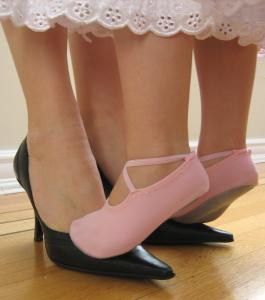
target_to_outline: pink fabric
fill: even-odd
[[[169,156],[158,158],[145,159],[133,160],[127,162],[124,167],[123,172],[123,177],[126,184],[130,192],[131,191],[132,192],[136,190],[129,176],[127,171],[128,167],[147,166],[155,165],[159,165],[163,164],[170,163],[182,160],[188,160],[189,158],[189,156],[185,155],[177,155]]]
[[[200,161],[202,162],[216,159],[222,158],[233,154],[233,151],[225,151],[223,152],[215,153],[207,155],[200,157]]]
[[[107,258],[123,254],[129,251],[148,237],[152,232],[177,211],[188,205],[198,197],[206,192],[209,187],[208,177],[201,163],[195,154],[192,154],[155,159],[131,161],[127,163],[124,169],[125,180],[129,186],[130,192],[124,201],[118,205],[112,207],[107,200],[103,208],[95,212],[89,214],[80,219],[74,221],[71,226],[70,233],[72,239],[76,246],[88,255],[98,258]],[[184,160],[183,164],[170,174],[156,183],[146,188],[136,189],[130,179],[127,173],[127,167],[132,166],[149,165],[177,161]]]
[[[201,161],[204,161],[223,157],[228,156],[212,166],[208,167],[206,170],[209,177],[210,187],[209,191],[188,206],[183,209],[173,216],[175,218],[182,217],[214,197],[223,193],[229,191],[238,187],[249,186],[253,186],[257,185],[258,181],[258,175],[254,164],[251,158],[251,151],[244,149],[219,153],[207,156],[201,158]]]

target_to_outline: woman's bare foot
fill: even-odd
[[[37,135],[29,134],[27,139],[29,151],[30,173],[30,177],[35,204],[41,217],[50,228],[67,233],[73,220],[98,209],[103,205],[105,200],[97,171],[95,162],[88,144],[86,136],[82,134],[78,127],[73,126],[61,131],[57,131],[48,135],[39,134]]]

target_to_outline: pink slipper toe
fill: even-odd
[[[209,191],[195,201],[178,212],[174,217],[177,222],[186,223],[201,223],[213,221],[223,214],[225,211],[238,197],[252,189],[258,184],[258,174],[254,163],[251,158],[251,151],[246,149],[239,150],[235,150],[212,154],[200,158],[201,161],[207,161],[219,158],[223,158],[222,160],[213,165],[206,168],[207,173],[209,177],[210,185]]]
[[[88,255],[98,258],[108,258],[120,255],[126,253],[141,243],[158,227],[175,213],[188,205],[207,191],[209,187],[209,183],[207,174],[201,163],[195,153],[180,155],[159,158],[135,160],[127,162],[123,171],[124,180],[127,185],[129,192],[124,201],[117,205],[113,206],[107,200],[105,205],[99,210],[89,214],[80,219],[74,221],[71,226],[70,233],[72,240],[78,248]],[[137,189],[132,182],[128,174],[127,169],[129,167],[164,164],[183,160],[183,164],[167,176],[156,183],[148,187]]]

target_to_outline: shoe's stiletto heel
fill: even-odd
[[[14,170],[18,180],[21,185],[26,191],[28,195],[35,212],[35,230],[34,237],[35,241],[41,241],[44,236],[45,247],[49,258],[56,264],[62,267],[82,272],[100,275],[127,277],[143,279],[157,279],[164,280],[174,277],[174,273],[170,267],[156,258],[148,252],[141,246],[137,246],[129,252],[123,255],[102,260],[89,256],[84,253],[74,245],[68,233],[58,232],[48,227],[41,218],[35,206],[30,183],[29,172],[29,166],[27,145],[26,138],[20,146],[14,160]]]
[[[36,216],[35,217],[35,222],[34,237],[34,241],[39,242],[43,241],[43,233],[42,229],[41,224]]]
[[[204,156],[199,159],[202,161],[207,161],[215,159],[223,159],[218,162],[206,168],[210,182],[210,189],[206,194],[199,198],[184,209],[180,211],[174,216],[174,220],[179,222],[188,224],[195,223],[209,222],[214,220],[221,216],[234,201],[254,188],[258,183],[258,174],[255,166],[251,158],[251,151],[244,149],[239,150],[235,150],[216,153]]]
[[[234,241],[234,238],[232,233],[202,224],[183,224],[176,222],[172,220],[169,220],[164,223],[149,236],[143,243],[157,245],[175,245],[192,244],[215,243],[230,243]],[[98,166],[99,171],[105,192],[106,198],[108,198],[113,188],[113,186],[100,167]]]

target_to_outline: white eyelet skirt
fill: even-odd
[[[144,34],[148,32],[152,32],[162,37],[169,37],[181,32],[194,36],[199,39],[203,39],[212,36],[222,40],[230,40],[238,37],[239,44],[243,46],[251,44],[257,45],[260,51],[265,53],[265,0],[0,0],[0,20],[4,18],[10,18],[16,26],[26,26],[35,31],[45,31],[52,27],[57,23],[70,29],[84,34],[90,32],[98,36],[106,36],[111,35],[112,30],[127,27],[136,34]]]

